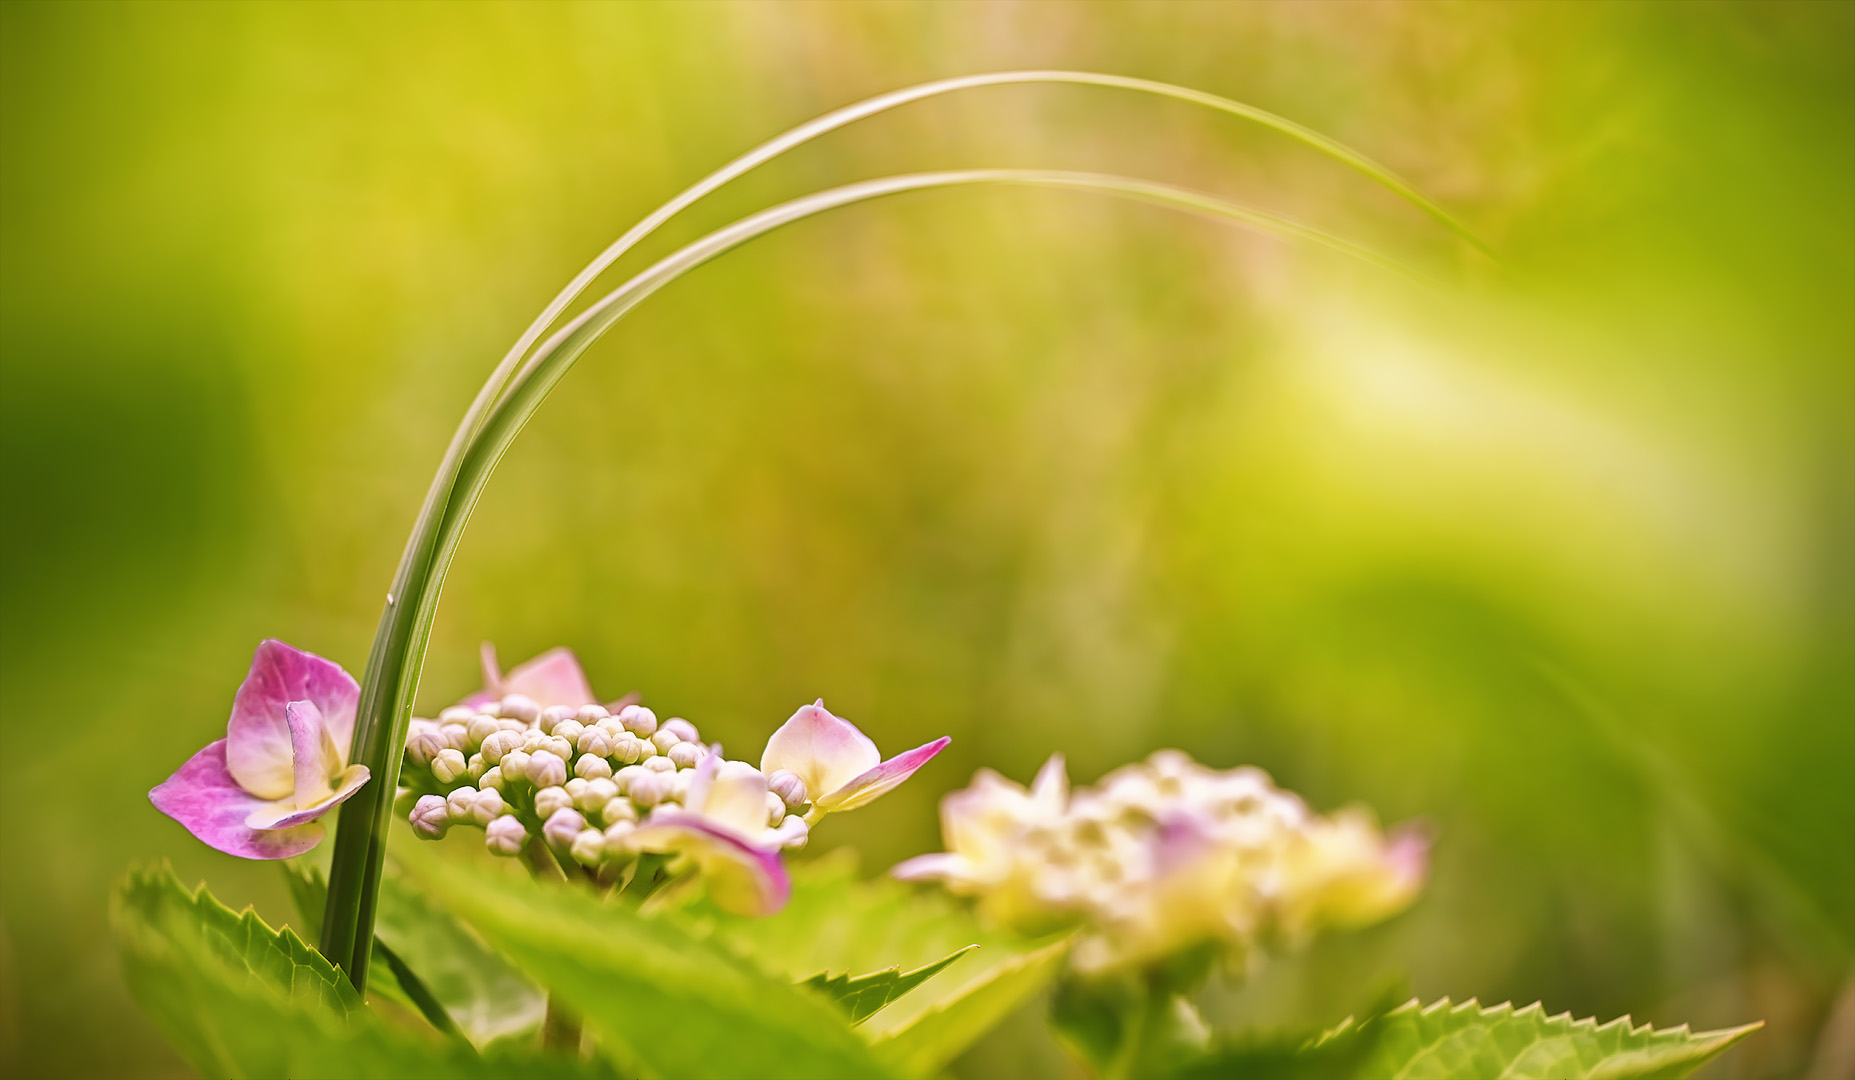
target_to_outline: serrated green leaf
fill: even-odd
[[[767,918],[749,919],[728,915],[702,900],[665,910],[664,916],[724,943],[770,970],[782,972],[797,982],[823,971],[857,971],[928,964],[970,943],[979,945],[971,957],[871,1017],[857,1028],[884,1061],[907,1076],[936,1073],[999,1021],[1041,991],[1060,969],[1069,944],[1065,938],[1030,939],[981,927],[965,908],[941,892],[916,890],[887,878],[861,882],[854,857],[845,853],[792,867],[792,894],[784,910]]]
[[[899,965],[880,971],[852,977],[848,972],[838,975],[820,973],[807,980],[801,985],[824,994],[849,1013],[853,1024],[859,1023],[917,987],[978,946],[967,946],[937,961],[906,972],[901,971]]]
[[[1685,1026],[1656,1032],[1649,1024],[1634,1028],[1626,1016],[1599,1026],[1594,1019],[1572,1020],[1569,1013],[1549,1017],[1538,1002],[1517,1010],[1510,1004],[1484,1009],[1473,1000],[1454,1006],[1446,998],[1424,1008],[1414,1000],[1360,1025],[1346,1024],[1310,1043],[1291,1058],[1276,1055],[1254,1056],[1251,1051],[1222,1052],[1179,1073],[1180,1077],[1251,1076],[1275,1078],[1320,1076],[1381,1080],[1454,1080],[1461,1077],[1500,1077],[1506,1080],[1678,1080],[1763,1025],[1757,1023],[1728,1030],[1692,1033]]]
[[[612,1077],[610,1071],[568,1059],[509,1054],[481,1057],[458,1041],[434,1041],[389,1026],[363,1004],[343,974],[287,928],[274,931],[249,910],[233,913],[202,887],[190,891],[164,866],[132,871],[119,886],[112,901],[112,922],[122,951],[126,980],[137,1001],[182,1053],[203,1075],[231,1077],[325,1076],[458,1078],[479,1080],[500,1076],[559,1078]]]
[[[570,886],[542,883],[414,851],[400,856],[402,868],[434,898],[508,953],[510,959],[577,1013],[600,1038],[602,1049],[662,1077],[881,1077],[889,1072],[834,1008],[788,982],[769,975],[734,953],[692,936],[666,919],[653,919]]]

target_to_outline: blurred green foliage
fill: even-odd
[[[1217,1017],[1286,1026],[1327,1024],[1397,978],[1417,992],[1708,1027],[1770,1021],[1709,1076],[1781,1076],[1806,1068],[1834,999],[1849,991],[1855,906],[1855,8],[1846,4],[144,5],[12,3],[0,9],[0,435],[4,482],[0,1068],[17,1075],[173,1076],[183,1066],[128,1001],[104,923],[110,883],[132,858],[171,855],[182,875],[282,922],[289,904],[276,870],[215,855],[146,805],[145,791],[218,731],[256,640],[272,634],[359,668],[416,504],[475,386],[546,298],[625,226],[717,164],[791,124],[876,91],[963,71],[1057,65],[1159,78],[1249,101],[1336,136],[1391,166],[1481,230],[1505,256],[1496,268],[1366,181],[1281,139],[1182,107],[1078,88],[1010,88],[914,106],[806,149],[723,194],[624,266],[776,199],[856,177],[971,164],[1119,170],[1216,191],[1372,242],[1457,283],[1433,295],[1327,256],[1076,193],[965,191],[914,196],[796,226],[724,259],[657,297],[590,354],[507,459],[452,573],[424,686],[433,708],[474,687],[476,642],[494,638],[508,660],[571,643],[607,694],[633,690],[741,751],[818,694],[892,750],[951,733],[954,746],[908,787],[820,834],[877,867],[937,846],[934,801],[984,763],[1023,779],[1057,749],[1080,780],[1168,744],[1218,765],[1256,762],[1323,809],[1354,800],[1435,826],[1435,881],[1411,914],[1268,965],[1212,1002]],[[955,1063],[958,1075],[1051,1074],[1067,1067],[1029,1012]]]

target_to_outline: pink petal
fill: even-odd
[[[485,689],[464,699],[460,704],[477,707],[510,694],[523,694],[544,707],[555,705],[578,706],[597,703],[597,699],[575,654],[569,648],[559,647],[548,651],[520,665],[505,675],[500,672],[493,646],[486,642],[481,649]]]
[[[334,758],[332,742],[326,731],[320,711],[311,701],[293,701],[285,706],[286,723],[291,736],[293,763],[293,801],[296,806],[317,801],[329,791],[329,778],[341,768]]]
[[[351,738],[359,691],[357,682],[337,664],[270,638],[258,646],[249,672],[237,692],[227,731],[226,766],[241,788],[266,801],[290,797],[296,788],[290,730],[285,711],[291,701],[306,701],[315,705],[327,730],[344,758]]]
[[[371,777],[367,765],[355,764],[342,771],[333,781],[332,788],[325,782],[327,793],[308,803],[285,800],[265,804],[247,816],[246,825],[259,830],[276,830],[292,828],[319,818],[354,794]]]
[[[894,866],[889,873],[898,880],[909,881],[960,878],[968,877],[971,865],[963,856],[949,853],[934,853],[916,856]]]
[[[852,724],[829,713],[820,701],[802,707],[769,738],[759,767],[766,775],[782,769],[793,772],[802,779],[815,801],[821,793],[834,792],[878,766],[881,756],[874,743]]]
[[[249,859],[283,859],[311,850],[325,835],[321,824],[309,824],[273,831],[257,831],[246,825],[246,817],[266,804],[241,788],[228,771],[226,759],[227,739],[220,739],[200,750],[169,778],[149,792],[150,800],[157,809],[180,823],[197,838],[221,852]]]
[[[777,852],[752,845],[726,829],[716,826],[695,813],[661,809],[630,834],[630,842],[642,850],[687,855],[697,862],[711,899],[725,911],[744,916],[771,915],[785,906],[790,893],[790,881]]]
[[[898,786],[951,742],[950,737],[943,737],[890,759],[863,773],[829,794],[815,801],[820,808],[833,812],[849,810],[865,805]]]

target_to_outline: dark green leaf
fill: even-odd
[[[504,872],[501,866],[476,867],[422,853],[415,847],[400,856],[403,869],[435,899],[469,923],[582,1018],[606,1051],[659,1076],[682,1078],[725,1077],[879,1077],[889,1072],[831,1005],[718,946],[695,938],[667,920],[649,918],[625,905],[603,903],[587,892],[564,884],[545,884]]]
[[[898,966],[857,976],[821,973],[803,982],[806,987],[825,994],[850,1014],[853,1023],[859,1023],[920,985],[977,946],[970,945],[939,960],[904,973]]]

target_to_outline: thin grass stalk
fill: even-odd
[[[398,773],[397,746],[404,734],[390,718],[402,712],[397,691],[408,683],[403,658],[414,630],[414,614],[429,578],[437,525],[449,504],[464,453],[530,348],[584,289],[623,254],[679,212],[731,180],[803,143],[846,125],[911,102],[959,90],[1020,83],[1069,83],[1131,90],[1186,101],[1251,120],[1295,138],[1357,170],[1412,203],[1482,251],[1489,250],[1469,230],[1390,171],[1353,150],[1289,120],[1242,103],[1166,83],[1086,72],[1020,71],[965,76],[918,85],[858,102],[792,129],[732,161],[654,211],[593,260],[548,305],[504,357],[479,392],[459,426],[423,502],[388,596],[364,673],[350,760],[368,763],[377,781],[351,799],[340,820],[359,823],[337,828],[321,947],[364,990],[369,951],[364,945],[371,931],[372,896],[383,857],[384,830]],[[412,668],[405,709],[417,687],[418,668]]]

